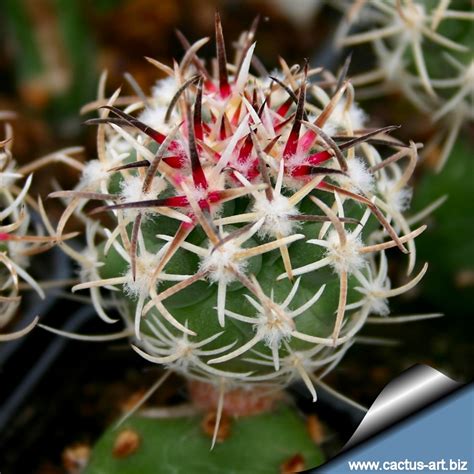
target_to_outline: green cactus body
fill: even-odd
[[[217,286],[205,281],[198,281],[166,300],[166,307],[180,323],[199,334],[199,340],[203,340],[222,332],[221,336],[206,346],[206,350],[215,350],[231,344],[241,345],[251,340],[255,332],[253,325],[231,318],[226,319],[224,332],[216,317],[217,295]],[[320,288],[324,286],[324,291],[319,299],[295,321],[296,328],[300,331],[315,337],[327,338],[331,335],[334,325],[334,316],[337,310],[339,287],[338,276],[328,268],[306,275],[301,278],[297,292],[292,300],[290,307],[299,308],[309,301]],[[294,284],[287,279],[276,281],[277,277],[285,271],[279,252],[275,250],[263,256],[256,256],[249,260],[247,270],[255,276],[265,293],[270,294],[273,290],[273,299],[277,304],[285,301]],[[226,298],[226,309],[253,319],[257,311],[245,297],[248,291],[240,282],[234,282],[229,288]],[[200,260],[194,255],[180,248],[167,265],[167,273],[191,275],[199,271]],[[167,228],[172,229],[174,222],[167,218],[157,218],[146,223],[143,227],[144,241],[148,251],[156,253],[164,246],[153,237]],[[245,361],[253,355],[245,353],[236,358],[221,364],[215,368],[239,372],[251,371],[256,375],[271,374],[275,368]],[[290,248],[290,257],[295,267],[306,265],[323,257],[324,253],[320,248],[307,246],[303,243],[295,242]],[[104,259],[105,265],[101,270],[101,277],[106,278],[113,278],[127,273],[128,267],[125,261],[112,249]],[[322,224],[306,223],[298,229],[308,239],[319,233]],[[294,339],[289,341],[289,346],[293,351],[308,350],[315,346],[310,342]],[[154,334],[145,322],[151,323],[161,316],[155,307],[146,317],[142,330],[152,338]],[[131,324],[136,310],[137,298],[124,295],[129,309],[128,316]],[[270,358],[272,350],[262,341],[255,345],[254,349]],[[195,230],[187,240],[198,245],[204,241],[201,230]],[[357,282],[352,277],[350,281],[348,302],[352,303],[357,300],[353,289]],[[255,236],[246,243],[251,247],[264,244],[266,240]],[[290,355],[286,347],[282,345],[279,357],[284,358]],[[159,288],[164,291],[172,287],[173,283],[164,282]],[[179,329],[167,327],[177,338],[181,335]],[[205,363],[213,357],[209,356],[202,359]],[[330,348],[329,353],[335,352]]]
[[[104,106],[89,124],[98,126],[98,160],[89,161],[75,190],[54,193],[56,197],[72,198],[61,222],[62,229],[73,212],[82,216],[87,228],[87,248],[81,253],[62,245],[81,265],[81,281],[74,290],[89,290],[98,315],[109,324],[115,321],[107,313],[111,299],[123,316],[134,350],[150,362],[161,364],[187,378],[216,385],[222,394],[236,387],[264,384],[280,388],[300,378],[316,401],[315,383],[339,362],[370,315],[388,316],[388,299],[414,286],[426,272],[426,266],[402,288],[391,289],[384,250],[395,247],[408,255],[408,275],[415,270],[414,238],[424,230],[424,225],[413,230],[403,215],[411,195],[408,183],[417,161],[417,145],[402,143],[388,135],[397,127],[367,128],[367,117],[354,101],[354,91],[343,71],[338,79],[325,71],[329,86],[319,87],[317,77],[321,70],[282,64],[282,71],[260,77],[250,73],[255,47],[253,30],[242,35],[238,42],[236,62],[228,66],[219,15],[216,19],[217,72],[214,78],[195,54],[206,41],[202,39],[189,48],[176,71],[154,60],[150,61],[169,76],[158,81],[150,98],[143,95],[123,110],[114,106],[119,96],[105,97],[102,83],[98,99]],[[105,224],[81,212],[87,201],[103,201],[91,214],[107,213],[110,220]]]
[[[277,411],[234,420],[231,425],[229,434],[225,441],[216,445],[213,451],[209,451],[209,437],[204,434],[201,428],[202,419],[198,416],[153,420],[137,417],[131,418],[121,428],[109,430],[96,445],[84,474],[112,473],[119,474],[129,474],[154,472],[167,473],[220,473],[224,472],[266,474],[280,472],[295,472],[291,470],[283,470],[284,465],[294,459],[299,461],[295,468],[309,469],[321,464],[324,459],[322,453],[310,439],[305,425],[301,418],[290,407],[280,407]],[[134,437],[135,444],[129,444],[128,449],[121,452],[117,446],[120,434],[126,432]]]

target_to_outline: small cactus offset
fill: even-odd
[[[147,59],[168,76],[157,83],[151,96],[146,96],[131,78],[137,97],[105,96],[105,77],[101,80],[98,99],[90,108],[99,108],[99,117],[87,121],[97,127],[98,158],[87,164],[75,190],[54,192],[52,196],[69,200],[55,233],[61,237],[70,217],[76,215],[86,223],[87,247],[81,252],[62,241],[60,246],[79,263],[81,283],[72,290],[88,290],[97,313],[106,323],[114,323],[110,308],[119,308],[127,328],[103,338],[131,337],[133,350],[149,361],[160,364],[198,383],[204,381],[216,387],[218,413],[222,412],[228,391],[258,386],[283,387],[300,378],[315,401],[318,381],[337,365],[364,324],[374,316],[388,317],[390,298],[409,290],[425,275],[426,264],[400,288],[391,288],[385,249],[396,248],[407,260],[407,275],[413,274],[416,264],[415,239],[425,228],[404,217],[411,195],[408,182],[416,166],[418,143],[405,144],[389,135],[399,127],[373,128],[354,100],[354,90],[347,77],[348,61],[337,78],[320,68],[290,66],[281,59],[281,70],[268,74],[255,54],[255,24],[238,39],[234,63],[228,63],[220,19],[216,14],[216,58],[211,72],[197,54],[208,38],[190,44],[181,36],[186,52],[182,60],[171,67],[152,59]]]

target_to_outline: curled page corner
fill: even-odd
[[[341,453],[355,446],[420,409],[447,395],[462,385],[433,368],[426,365],[417,364],[404,372],[385,387],[378,396],[349,440],[342,449]]]

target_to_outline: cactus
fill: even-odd
[[[32,180],[31,174],[26,180],[23,186],[17,185],[17,181],[23,177],[12,157],[13,130],[10,124],[5,123],[5,137],[0,143],[0,266],[0,329],[10,323],[17,310],[21,300],[19,285],[19,279],[24,280],[43,298],[45,293],[25,269],[28,265],[30,255],[41,250],[42,245],[51,240],[48,236],[44,238],[34,235],[26,235],[31,226],[31,219],[26,202],[28,198],[27,194]],[[0,342],[20,337],[28,332],[36,325],[38,318],[36,318],[22,330],[8,334],[0,334]],[[0,120],[9,120],[14,118],[14,114],[8,112],[0,111]]]
[[[293,472],[319,465],[323,460],[322,454],[309,437],[305,424],[290,407],[280,407],[277,411],[228,421],[222,431],[222,440],[213,451],[209,451],[209,437],[206,433],[205,418],[198,416],[164,418],[156,420],[138,417],[130,418],[124,426],[108,431],[96,445],[84,474],[93,474],[105,472],[124,474],[140,472],[179,472],[206,473],[228,472],[231,465],[234,473],[246,473]],[[181,439],[186,439],[187,443],[177,443]],[[254,454],[258,448],[258,457]]]
[[[97,127],[97,158],[86,164],[76,189],[53,192],[50,196],[67,200],[68,204],[55,230],[44,212],[45,225],[60,241],[61,248],[79,263],[81,281],[72,291],[88,290],[97,314],[105,323],[116,323],[110,311],[118,308],[126,329],[102,336],[73,335],[42,325],[44,329],[79,339],[106,340],[130,337],[134,351],[150,362],[166,366],[167,371],[151,390],[155,390],[172,370],[195,384],[203,383],[214,395],[210,409],[217,411],[212,444],[217,441],[222,413],[236,414],[226,401],[235,390],[258,397],[257,405],[273,402],[279,396],[255,395],[263,392],[276,393],[295,380],[302,380],[315,402],[317,385],[347,352],[361,328],[373,317],[389,315],[388,299],[411,289],[425,275],[427,264],[403,286],[391,288],[385,249],[396,248],[407,257],[407,276],[415,270],[416,258],[414,239],[426,229],[424,225],[412,229],[404,215],[412,195],[408,183],[416,165],[419,143],[405,144],[389,135],[399,127],[368,128],[368,118],[354,101],[354,90],[347,78],[348,60],[337,77],[319,68],[291,66],[281,59],[281,70],[268,75],[255,54],[255,25],[239,37],[234,63],[228,65],[220,17],[216,14],[216,74],[211,74],[196,53],[209,39],[190,43],[181,35],[186,54],[173,68],[147,57],[148,61],[166,74],[148,96],[132,81],[137,97],[105,96],[105,75],[100,82],[98,99],[85,109],[99,108],[99,117],[86,122]],[[62,240],[68,220],[73,214],[85,222],[87,245],[81,252]],[[250,73],[252,63],[261,75]],[[238,423],[261,423],[257,419]]]
[[[438,0],[421,1],[417,0],[366,1],[342,2],[347,12],[336,36],[338,46],[353,46],[371,42],[376,58],[376,64],[374,69],[353,78],[353,85],[366,87],[365,94],[371,96],[390,91],[399,91],[422,112],[427,114],[438,130],[426,150],[441,143],[442,148],[437,165],[438,172],[442,169],[450,153],[463,124],[474,119],[472,99],[473,95],[474,73],[472,38],[472,22],[474,18],[471,1],[459,1],[451,6],[452,1]],[[365,31],[348,35],[351,26],[359,24]]]
[[[26,270],[30,264],[31,257],[48,250],[62,239],[74,237],[78,233],[69,233],[59,237],[55,235],[54,230],[50,229],[52,235],[44,235],[45,231],[37,222],[33,222],[33,215],[34,211],[45,212],[40,199],[36,204],[29,194],[33,178],[31,171],[40,166],[56,161],[62,161],[71,162],[72,158],[66,154],[73,149],[61,150],[46,157],[40,158],[31,164],[19,167],[13,157],[13,129],[9,122],[5,122],[5,137],[0,143],[0,330],[11,322],[17,311],[22,299],[22,293],[20,289],[20,281],[35,292],[42,298],[46,296],[39,283]],[[0,334],[0,342],[15,339],[28,333],[37,323],[39,318],[35,317],[25,328],[13,333]],[[15,114],[0,110],[0,121],[14,120]]]
[[[420,211],[431,202],[448,198],[447,202],[433,213],[431,220],[433,224],[420,240],[420,257],[428,259],[432,262],[432,270],[421,286],[422,296],[441,311],[461,317],[469,315],[469,305],[472,289],[474,269],[474,249],[465,235],[471,235],[474,230],[474,219],[468,210],[474,198],[471,180],[474,170],[470,141],[459,139],[453,148],[453,159],[447,163],[442,173],[434,176],[427,173],[419,180],[413,200],[413,208]],[[443,299],[439,291],[439,281],[445,282],[447,290],[451,296],[448,300]],[[445,251],[439,252],[441,246],[445,247]],[[462,233],[456,230],[463,229]]]

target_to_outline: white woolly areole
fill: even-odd
[[[193,348],[187,339],[183,338],[173,340],[174,346],[172,352],[181,356],[171,364],[175,369],[180,370],[186,370],[193,361],[195,357],[193,353]]]
[[[86,163],[83,169],[79,187],[80,188],[86,187],[90,189],[91,185],[96,191],[100,191],[100,184],[104,182],[108,182],[111,176],[111,174],[107,169],[102,162],[96,159],[97,160],[92,160]]]
[[[396,181],[388,179],[382,179],[378,181],[377,186],[380,192],[383,196],[389,208],[394,210],[398,212],[402,212],[406,210],[410,207],[412,196],[412,188],[408,187],[405,187],[399,190],[396,189]]]
[[[378,288],[374,286],[370,291],[366,293],[366,300],[368,304],[370,309],[370,313],[382,316],[388,316],[390,312],[388,298],[380,296],[379,291],[384,291],[388,288],[384,288],[381,286]]]
[[[143,178],[138,176],[128,176],[121,184],[121,188],[120,197],[123,202],[134,202],[155,199],[166,189],[167,185],[166,181],[162,178],[158,176],[155,176],[148,192],[142,193],[143,182]],[[126,209],[124,214],[133,216],[140,212],[145,216],[152,214],[155,212],[153,208],[149,208],[145,209]]]
[[[360,236],[346,231],[346,241],[345,245],[341,245],[338,234],[334,229],[329,234],[327,240],[328,247],[325,255],[331,259],[331,265],[337,273],[346,272],[351,273],[362,268],[364,264],[364,258],[359,252],[359,251],[363,245]]]
[[[291,339],[292,331],[294,331],[295,327],[293,320],[281,309],[277,307],[269,308],[271,307],[265,307],[265,313],[257,315],[258,321],[254,326],[258,334],[262,336],[264,343],[270,348],[275,347],[279,348],[283,339],[288,341]]]
[[[322,128],[323,132],[325,132],[328,136],[332,136],[336,134],[338,126],[336,126],[335,122],[331,122],[330,118],[324,124]],[[310,114],[308,118],[310,122],[315,123],[313,122],[317,119],[317,115]]]
[[[344,101],[339,101],[336,105],[328,120],[323,128],[324,131],[334,133],[335,130],[340,129],[347,129],[347,121],[349,121],[353,130],[363,129],[367,120],[367,114],[354,102],[346,112],[346,105]]]
[[[360,159],[356,157],[347,161],[347,176],[343,175],[333,175],[334,179],[338,182],[341,187],[352,192],[357,192],[361,191],[364,193],[369,193],[373,190],[374,184],[374,178],[372,174],[368,169],[366,164]]]
[[[134,281],[131,269],[131,267],[125,275],[126,279],[124,286],[124,290],[127,295],[134,297],[148,295],[150,288],[150,281],[151,281],[158,264],[161,257],[147,252],[136,257],[136,276]]]
[[[246,267],[246,261],[234,261],[234,257],[236,253],[242,251],[242,248],[230,240],[213,251],[214,247],[211,243],[209,247],[209,254],[201,259],[200,270],[209,272],[208,276],[209,280],[215,283],[222,281],[225,283],[230,283],[236,280],[236,276],[231,270],[232,267],[241,272],[244,272]]]
[[[264,195],[259,195],[254,204],[252,212],[258,213],[260,217],[266,217],[258,233],[261,237],[276,237],[280,235],[284,237],[291,235],[299,224],[297,221],[293,221],[288,218],[300,214],[296,206],[292,206],[288,198],[282,195],[274,195],[273,201],[269,201]]]
[[[95,247],[87,246],[81,253],[84,258],[84,261],[80,262],[79,276],[80,282],[88,282],[97,278],[98,273],[97,269],[105,264],[99,261],[98,253]]]
[[[145,200],[154,199],[167,188],[167,182],[162,178],[158,176],[155,176],[148,191],[144,193],[142,192],[143,182],[143,178],[139,176],[128,176],[121,184],[121,197],[124,202],[142,201]]]
[[[168,123],[165,122],[165,116],[167,111],[167,107],[163,106],[157,106],[155,107],[151,107],[145,108],[142,112],[138,117],[139,120],[152,128],[161,132],[165,134],[169,132],[173,127],[176,121],[176,114],[173,110],[173,112]]]
[[[174,77],[169,76],[169,77],[157,81],[155,85],[152,89],[152,93],[154,101],[157,105],[162,106],[166,108],[168,106],[178,89],[176,81]]]
[[[106,157],[110,164],[115,163],[129,156],[132,150],[132,146],[119,134],[114,130],[108,140],[106,146]]]

